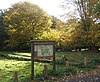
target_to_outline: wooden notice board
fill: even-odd
[[[31,79],[34,80],[34,59],[37,58],[52,58],[53,60],[52,59],[53,65],[53,70],[55,73],[55,41],[49,40],[32,40],[31,43],[31,63],[32,61],[31,70]]]

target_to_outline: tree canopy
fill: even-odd
[[[43,31],[48,29],[51,25],[52,24],[51,19],[51,17],[42,9],[37,5],[27,2],[18,2],[20,3],[16,3],[12,5],[9,9],[5,10],[4,15],[4,25],[5,23],[7,33],[9,36],[8,44],[13,47],[21,44],[22,46],[22,44],[25,45],[28,43],[29,43],[30,40],[35,39],[39,39],[43,33]]]
[[[72,18],[68,20],[66,24],[66,25],[68,29],[65,30],[67,30],[66,33],[63,34],[62,44],[65,46],[71,47],[74,48],[78,48],[76,47],[82,48],[86,47],[91,49],[93,48],[97,49],[96,48],[98,49],[100,46],[99,47],[100,43],[99,44],[100,38],[99,39],[100,34],[100,16],[99,18],[100,14],[99,16],[100,12],[100,7],[99,9],[100,1],[98,0],[64,0],[63,8],[68,8],[70,7],[66,4],[74,5],[75,10],[76,9],[75,13],[77,11],[79,16],[78,20],[76,15],[76,17],[71,17],[73,16],[69,17]],[[72,19],[75,18],[74,20]]]
[[[4,15],[3,10],[0,9],[0,50],[5,44],[5,42],[7,38],[7,36],[4,26],[3,21],[3,17]]]
[[[1,38],[0,42],[1,44],[5,42],[9,45],[8,46],[20,49],[21,48],[28,48],[30,40],[36,39],[55,40],[57,44],[57,47],[63,49],[61,50],[72,49],[79,49],[84,48],[93,49],[93,48],[98,50],[100,47],[100,8],[99,9],[100,2],[97,0],[69,0],[71,5],[72,3],[80,16],[79,18],[75,17],[77,15],[73,15],[65,22],[63,22],[59,19],[53,16],[48,15],[44,10],[37,5],[27,2],[19,2],[14,4],[9,8],[5,10],[3,11],[5,12],[0,12],[0,36],[1,34],[0,40]],[[5,34],[7,36],[7,40],[3,38]],[[68,4],[69,3],[65,0],[66,4]],[[64,6],[64,7],[68,7],[66,6],[68,5]],[[65,14],[69,16],[71,15]],[[72,13],[75,14],[77,13]],[[3,37],[2,35],[3,33]],[[68,6],[69,8],[69,5]]]

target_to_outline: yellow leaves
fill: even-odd
[[[21,2],[14,4],[7,10],[5,10],[4,15],[5,13],[4,18],[4,22],[6,27],[7,33],[9,36],[9,40],[10,40],[13,46],[14,44],[15,46],[15,43],[11,41],[16,41],[15,42],[17,41],[18,44],[22,43],[26,43],[24,44],[27,45],[26,42],[28,42],[32,39],[41,38],[42,33],[46,30],[48,30],[48,27],[49,29],[52,23],[51,22],[51,17],[42,9],[38,6],[34,4],[27,2]],[[51,34],[48,35],[52,36]],[[57,35],[56,33],[55,37]]]
[[[12,39],[8,40],[7,41],[8,45],[6,46],[10,47],[13,47],[17,45],[18,43],[18,42]],[[13,44],[14,44],[14,45],[13,46]]]
[[[16,29],[12,29],[8,30],[9,33],[12,34],[16,32]]]
[[[6,16],[4,18],[8,19],[10,17]]]
[[[60,32],[56,30],[51,30],[49,35],[52,37],[59,38]]]
[[[19,14],[15,11],[11,14],[14,15]]]
[[[95,24],[93,25],[92,25],[89,31],[89,40],[94,44],[97,46],[100,46],[100,28],[99,24]]]
[[[54,40],[58,41],[60,38],[61,32],[55,29],[51,29],[49,32],[47,31],[43,33],[42,37],[47,39]]]
[[[3,17],[5,22],[10,19],[10,17],[6,15],[4,16]]]

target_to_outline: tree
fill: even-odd
[[[63,22],[59,19],[53,16],[52,17],[52,24],[50,29],[45,31],[44,32],[42,36],[42,39],[51,40],[55,40],[56,42],[56,48],[57,48],[61,47],[60,43],[62,42],[60,42],[62,37],[61,37],[65,29],[65,23]]]
[[[93,50],[98,51],[100,47],[100,22],[98,25],[98,23],[94,23],[96,24],[92,24],[94,25],[90,28],[89,33],[89,37],[88,35],[89,40],[90,41],[88,41],[91,46],[90,49]]]
[[[52,24],[51,28],[53,29],[60,30],[64,30],[65,26],[65,22],[64,22],[57,18],[53,16],[52,17]]]
[[[100,3],[99,0],[76,0],[77,9],[81,18],[81,27],[83,27],[85,31],[89,31],[91,27],[95,26],[95,23],[96,23],[98,19],[100,19],[99,17],[100,15],[99,16],[100,12],[100,7],[99,9],[100,5],[99,7]],[[96,28],[97,27],[95,27],[95,28]]]
[[[78,23],[77,19],[73,18],[71,19],[69,19],[66,23],[66,31],[65,29],[63,36],[62,34],[61,44],[65,47],[66,47],[67,50],[68,48],[71,49],[78,49],[76,48],[81,49],[83,47],[85,47],[84,43],[85,45],[85,41],[84,40],[86,39],[85,35],[85,31],[81,28],[79,26],[79,21]]]
[[[94,43],[96,42],[94,41],[100,41],[100,39],[95,37],[100,35],[99,34],[98,32],[100,32],[100,28],[99,30],[98,27],[99,23],[97,23],[97,20],[100,20],[100,16],[99,18],[100,14],[100,7],[99,9],[100,5],[100,1],[98,0],[77,0],[76,2],[78,11],[80,15],[81,19],[81,27],[83,27],[85,31],[87,31],[86,35],[87,35],[86,43],[87,41],[88,43],[88,44],[91,48],[93,51],[95,47],[96,48],[97,45],[95,44],[99,42]]]
[[[7,35],[4,27],[3,20],[3,14],[4,16],[3,10],[0,10],[0,49],[4,48],[5,42],[7,38]]]
[[[79,22],[78,27],[80,28],[74,28],[76,29],[72,32],[74,33],[71,33],[73,37],[71,37],[72,41],[71,39],[70,45],[73,43],[74,46],[80,46],[78,45],[77,44],[77,43],[83,45],[83,43],[88,47],[90,47],[92,50],[92,48],[96,48],[98,43],[98,47],[100,47],[99,44],[100,46],[99,40],[100,42],[100,38],[98,38],[100,34],[100,24],[99,26],[100,22],[100,7],[99,9],[100,1],[98,0],[72,0],[72,1],[70,0],[73,4],[73,2],[77,5],[74,6],[76,7],[80,17],[79,20]],[[86,41],[82,42],[82,40],[84,40]],[[64,1],[67,3],[67,0]],[[71,22],[70,25],[72,25]],[[70,30],[72,28],[71,26]],[[80,39],[78,38],[81,37]],[[98,24],[97,22],[98,20]],[[82,38],[81,36],[82,34]],[[77,45],[74,45],[75,44]]]
[[[67,23],[67,20],[71,20],[70,19],[75,17],[78,16],[77,12],[76,3],[75,5],[75,0],[62,0],[61,6],[63,9],[65,13],[60,16],[65,20],[66,20]]]
[[[9,36],[8,44],[12,47],[17,46],[23,45],[24,47],[30,44],[27,44],[31,41],[29,40],[35,39],[39,39],[43,33],[43,31],[48,29],[51,25],[52,24],[51,19],[51,17],[42,9],[37,5],[27,2],[18,2],[20,3],[16,3],[11,6],[11,8],[10,8],[6,10],[5,9],[4,16],[4,23],[6,26],[7,33]]]

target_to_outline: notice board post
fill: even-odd
[[[40,58],[52,58],[53,66],[53,68],[52,66],[53,70],[54,74],[56,70],[55,59],[55,41],[49,40],[32,40],[31,43],[31,79],[34,80],[34,63],[35,57]]]
[[[34,45],[35,44],[31,43],[31,79],[34,80]]]

